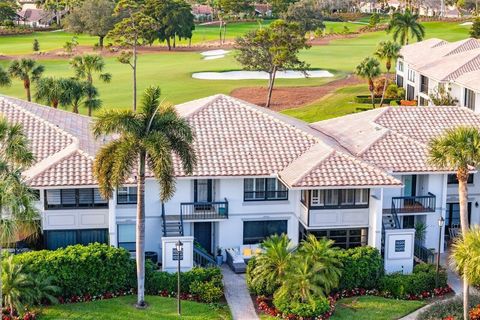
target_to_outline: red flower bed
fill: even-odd
[[[469,316],[470,320],[480,320],[480,304],[472,308],[469,312]]]
[[[329,296],[330,307],[330,311],[318,316],[313,320],[326,320],[331,317],[335,310],[335,304],[338,299],[360,296],[378,296],[388,298],[392,298],[387,294],[385,294],[375,289],[369,290],[362,288],[354,288],[356,289],[344,290],[333,294]],[[275,317],[280,317],[289,320],[296,320],[300,319],[305,320],[309,320],[307,319],[301,318],[295,315],[283,315],[280,311],[276,309],[272,302],[272,299],[264,296],[258,296],[256,300],[257,309],[266,314]],[[422,300],[435,297],[441,297],[454,291],[448,286],[441,288],[437,288],[432,291],[425,291],[416,295],[409,295],[405,297],[405,300]],[[471,320],[480,320],[480,305],[477,305],[479,318],[474,318],[470,315]],[[445,320],[456,320],[452,318],[453,319],[442,319]],[[475,309],[474,307],[471,312]]]

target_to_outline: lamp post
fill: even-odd
[[[177,312],[179,316],[181,315],[181,311],[180,286],[180,279],[181,265],[181,261],[183,249],[183,243],[179,240],[178,240],[175,245],[176,246],[177,254],[177,260],[178,264],[177,273]]]
[[[444,224],[444,219],[441,215],[440,218],[438,220],[439,229],[438,248],[437,254],[436,271],[436,287],[438,288],[439,275],[440,261],[440,254],[441,244],[442,232],[442,228]]]

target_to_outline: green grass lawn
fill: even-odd
[[[425,303],[421,301],[411,301],[387,299],[386,298],[371,296],[362,296],[364,297],[352,298],[347,298],[339,300],[336,305],[336,309],[330,320],[396,320],[412,312],[425,305]],[[277,319],[266,315],[260,315],[260,320],[272,320]],[[351,302],[356,299],[356,302]]]
[[[361,95],[369,93],[366,85],[362,84],[342,88],[327,96],[308,105],[298,108],[284,110],[283,113],[310,123],[337,117],[356,112],[358,108],[369,108],[372,106],[368,104],[361,104],[357,103],[353,100],[356,95]]]
[[[144,310],[139,310],[134,307],[136,296],[128,296],[114,299],[84,303],[57,305],[43,309],[39,320],[59,319],[106,320],[129,320],[133,319],[137,320],[158,319],[178,319],[176,308],[176,300],[172,298],[167,298],[155,296],[148,296],[146,300],[148,304],[148,308]],[[214,309],[211,305],[187,301],[182,301],[182,319],[198,320],[219,319],[217,320],[232,319],[228,307],[224,306]]]
[[[260,80],[223,81],[202,80],[192,79],[191,73],[201,71],[221,71],[242,69],[231,53],[222,59],[214,60],[203,60],[200,54],[196,52],[162,52],[154,54],[144,54],[139,57],[138,74],[138,83],[139,95],[148,85],[159,85],[162,89],[163,95],[168,101],[179,103],[202,97],[219,93],[229,94],[233,89],[241,87],[266,85],[266,81]],[[301,52],[300,56],[315,69],[325,69],[336,71],[337,77],[353,71],[355,67],[363,58],[372,54],[380,41],[388,39],[389,35],[382,31],[364,34],[354,38],[335,40],[328,45],[322,46],[315,46],[308,50]],[[96,83],[105,108],[130,108],[132,99],[131,86],[131,70],[128,66],[120,64],[114,57],[105,58],[107,71],[113,74],[112,82],[108,84]],[[340,92],[339,97],[327,98],[295,111],[286,111],[286,113],[310,121],[320,120],[352,112],[357,106],[350,104],[345,105],[349,89],[344,89],[348,92]],[[459,40],[467,37],[469,28],[460,26],[459,23],[430,22],[425,24],[427,37],[440,37],[450,40]],[[45,75],[69,77],[74,75],[66,59],[40,60],[46,69]],[[315,86],[323,84],[333,79],[315,79],[279,79],[276,85],[281,86]],[[25,94],[21,82],[16,79],[10,88],[0,88],[0,93],[25,98]],[[15,50],[23,45],[21,40],[18,44],[10,42],[13,37],[0,37],[0,53],[6,49]],[[49,43],[53,44],[64,41],[54,37],[61,37],[62,32],[48,34]],[[9,62],[0,60],[0,65],[7,67]],[[249,28],[244,23],[242,28]],[[42,47],[42,38],[39,43]],[[241,28],[237,25],[239,33]],[[232,24],[229,29],[234,29]]]

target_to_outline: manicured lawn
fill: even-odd
[[[334,93],[303,107],[285,110],[281,112],[283,113],[310,123],[337,117],[356,112],[358,108],[371,108],[371,105],[367,104],[361,104],[354,102],[353,98],[357,95],[369,94],[366,84],[361,84],[342,88],[335,91]]]
[[[386,298],[370,296],[359,297],[342,299],[337,302],[335,312],[330,319],[335,320],[396,320],[412,312],[425,305],[425,303],[421,301],[411,301],[387,299]],[[264,315],[260,315],[260,319],[265,320],[272,320],[276,318]]]
[[[166,298],[155,296],[149,296],[146,300],[149,305],[147,309],[143,310],[139,310],[134,307],[136,299],[135,295],[107,300],[64,305],[57,305],[43,309],[40,320],[60,319],[105,320],[144,320],[151,319],[178,319],[176,308],[176,300],[172,298]],[[231,319],[230,313],[226,305],[219,309],[214,309],[211,305],[187,301],[182,301],[182,319],[200,320],[215,319],[221,320],[226,319]]]
[[[191,73],[201,71],[224,71],[242,69],[231,53],[224,58],[216,60],[203,60],[198,52],[163,52],[154,54],[145,54],[140,56],[138,70],[138,84],[139,94],[149,85],[160,85],[164,98],[173,103],[179,103],[202,97],[219,93],[229,94],[233,89],[246,86],[267,85],[265,80],[218,81],[191,79]],[[384,31],[364,34],[355,38],[336,40],[327,45],[314,47],[301,53],[301,58],[305,59],[314,69],[326,69],[343,74],[353,72],[354,68],[363,58],[372,54],[379,42],[391,38]],[[131,70],[128,66],[120,64],[114,57],[105,58],[107,71],[113,74],[112,82],[108,84],[96,83],[105,108],[118,108],[125,109],[131,107]],[[356,92],[365,93],[361,87],[354,89],[347,88],[336,97],[326,98],[294,111],[290,110],[284,113],[309,121],[315,121],[354,112],[358,105],[351,104],[348,96]],[[449,40],[459,40],[467,37],[469,28],[456,23],[430,22],[425,24],[427,37],[440,37]],[[74,76],[66,59],[40,60],[46,69],[45,75],[51,75],[67,77]],[[7,50],[21,50],[17,48],[30,48],[33,37],[29,36],[0,37],[0,52]],[[323,84],[333,79],[278,79],[277,86],[315,86]],[[25,94],[20,81],[15,80],[10,88],[0,88],[0,93],[25,98]],[[48,35],[45,46],[49,43],[61,47],[66,39],[72,35],[61,32],[53,33],[41,33]],[[227,33],[233,36],[234,32],[244,32],[254,25],[243,24],[229,25]],[[218,32],[217,27],[203,27],[207,36],[212,37]],[[82,36],[79,42],[88,41],[95,42],[97,39]],[[24,37],[31,37],[26,44],[18,39]],[[0,65],[7,66],[9,61],[0,61]],[[43,44],[40,38],[42,50],[46,49]],[[337,23],[341,29],[344,23]],[[12,43],[11,38],[18,40]],[[200,27],[197,31],[201,33]]]
[[[335,314],[331,318],[331,320],[348,320],[352,319],[359,320],[391,320],[398,319],[412,312],[425,305],[425,303],[421,301],[415,301],[395,300],[371,296],[362,296],[364,297],[342,299],[337,302]]]

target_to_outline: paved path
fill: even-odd
[[[255,311],[254,306],[247,288],[244,274],[236,274],[224,263],[221,268],[223,276],[225,288],[225,296],[232,314],[233,320],[257,320],[259,319]]]

